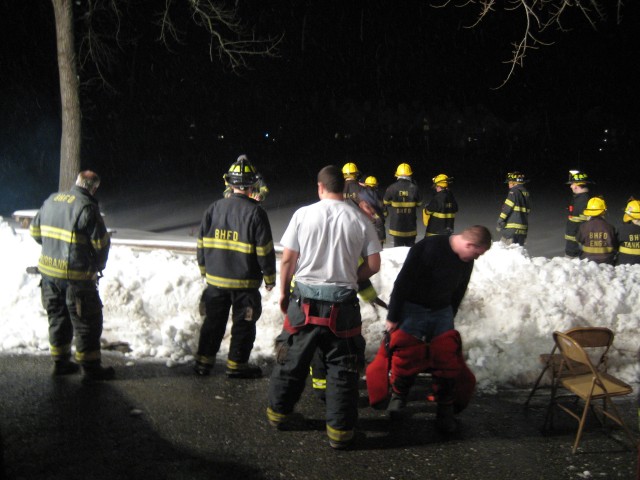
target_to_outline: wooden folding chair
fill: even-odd
[[[607,368],[607,356],[609,349],[613,343],[614,335],[610,329],[602,327],[577,327],[566,331],[565,334],[575,339],[584,348],[594,349],[594,354],[598,356],[595,364],[600,371],[606,372]],[[555,343],[550,353],[540,355],[540,361],[544,365],[532,388],[524,404],[525,408],[529,406],[530,401],[539,387],[542,379],[547,372],[551,375],[551,398],[555,397],[555,390],[556,378],[558,374],[562,360],[562,355],[557,353],[557,347]],[[585,374],[589,371],[587,367],[582,367]],[[577,364],[573,368],[580,368]]]
[[[584,407],[580,415],[573,409],[562,404],[559,397],[554,397],[551,402],[570,415],[579,422],[578,430],[571,453],[575,453],[581,438],[586,420],[588,411],[592,408],[604,417],[595,416],[603,423],[606,416],[622,427],[625,433],[635,448],[638,443],[631,431],[624,423],[611,397],[629,395],[633,391],[631,386],[607,373],[601,372],[597,369],[582,346],[572,337],[564,333],[554,332],[554,340],[562,356],[562,362],[556,380],[558,384],[580,399],[584,401]],[[595,404],[596,400],[602,400],[602,406]],[[583,373],[586,366],[588,373]]]

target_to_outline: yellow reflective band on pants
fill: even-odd
[[[329,439],[338,442],[348,442],[352,440],[354,436],[354,430],[339,430],[332,427],[326,424],[326,429]]]
[[[76,350],[75,356],[76,360],[81,363],[88,362],[96,361],[101,359],[101,352],[102,351],[98,350],[97,351],[83,352],[77,352]]]
[[[287,415],[285,414],[281,414],[274,411],[269,407],[267,409],[267,417],[270,423],[275,424],[279,424],[283,422],[284,422],[287,417]]]
[[[71,344],[67,344],[67,345],[58,346],[50,345],[50,352],[51,356],[56,357],[68,357],[71,351]]]
[[[325,378],[312,378],[312,385],[313,389],[318,390],[326,390],[326,385],[327,383]]]

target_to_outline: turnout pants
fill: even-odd
[[[41,302],[48,314],[50,351],[54,361],[65,360],[70,357],[72,341],[75,333],[76,345],[76,359],[81,363],[100,361],[101,356],[100,342],[103,326],[102,304],[96,282],[70,282],[63,280],[48,279],[43,277],[41,284]]]
[[[279,420],[292,412],[304,389],[312,360],[315,355],[321,355],[326,371],[326,426],[329,437],[333,440],[348,441],[353,438],[353,432],[357,419],[359,367],[364,362],[364,338],[360,335],[347,338],[339,338],[330,331],[328,327],[313,325],[308,325],[294,334],[283,331],[277,340],[278,344],[276,360],[269,387],[269,411]]]
[[[360,332],[361,322],[359,303],[355,291],[341,303],[303,299],[295,288],[285,319],[285,328],[276,341],[276,363],[270,380],[268,418],[275,423],[280,423],[292,412],[304,389],[312,360],[325,369],[326,430],[330,439],[339,442],[349,442],[353,437],[358,414],[357,408],[359,393],[359,367],[364,365],[364,353],[365,341]]]
[[[232,322],[231,335],[228,359],[237,363],[244,363],[248,362],[254,343],[256,335],[256,323],[262,313],[261,296],[258,289],[242,290],[226,290],[208,285],[201,297],[200,308],[204,318],[200,333],[197,356],[198,361],[208,364],[213,365],[225,333],[230,311],[232,312]]]

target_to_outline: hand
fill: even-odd
[[[273,289],[275,285],[273,284],[269,284],[271,285],[265,285],[266,292],[267,291],[269,292]]]
[[[285,314],[287,314],[288,307],[289,303],[289,295],[287,294],[281,294],[279,302],[280,307],[281,311]]]
[[[386,320],[385,325],[385,330],[390,333],[398,329],[398,324],[397,323]]]

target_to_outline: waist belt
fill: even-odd
[[[305,321],[302,325],[293,326],[290,324],[288,315],[285,316],[284,325],[284,329],[291,333],[296,333],[305,326],[310,324],[329,328],[333,334],[340,338],[349,338],[361,334],[361,325],[347,330],[337,330],[337,320],[340,309],[340,303],[332,303],[329,310],[329,317],[323,317],[310,315],[310,307],[317,302],[320,303],[320,301],[307,299],[303,299],[300,307],[305,316]]]

